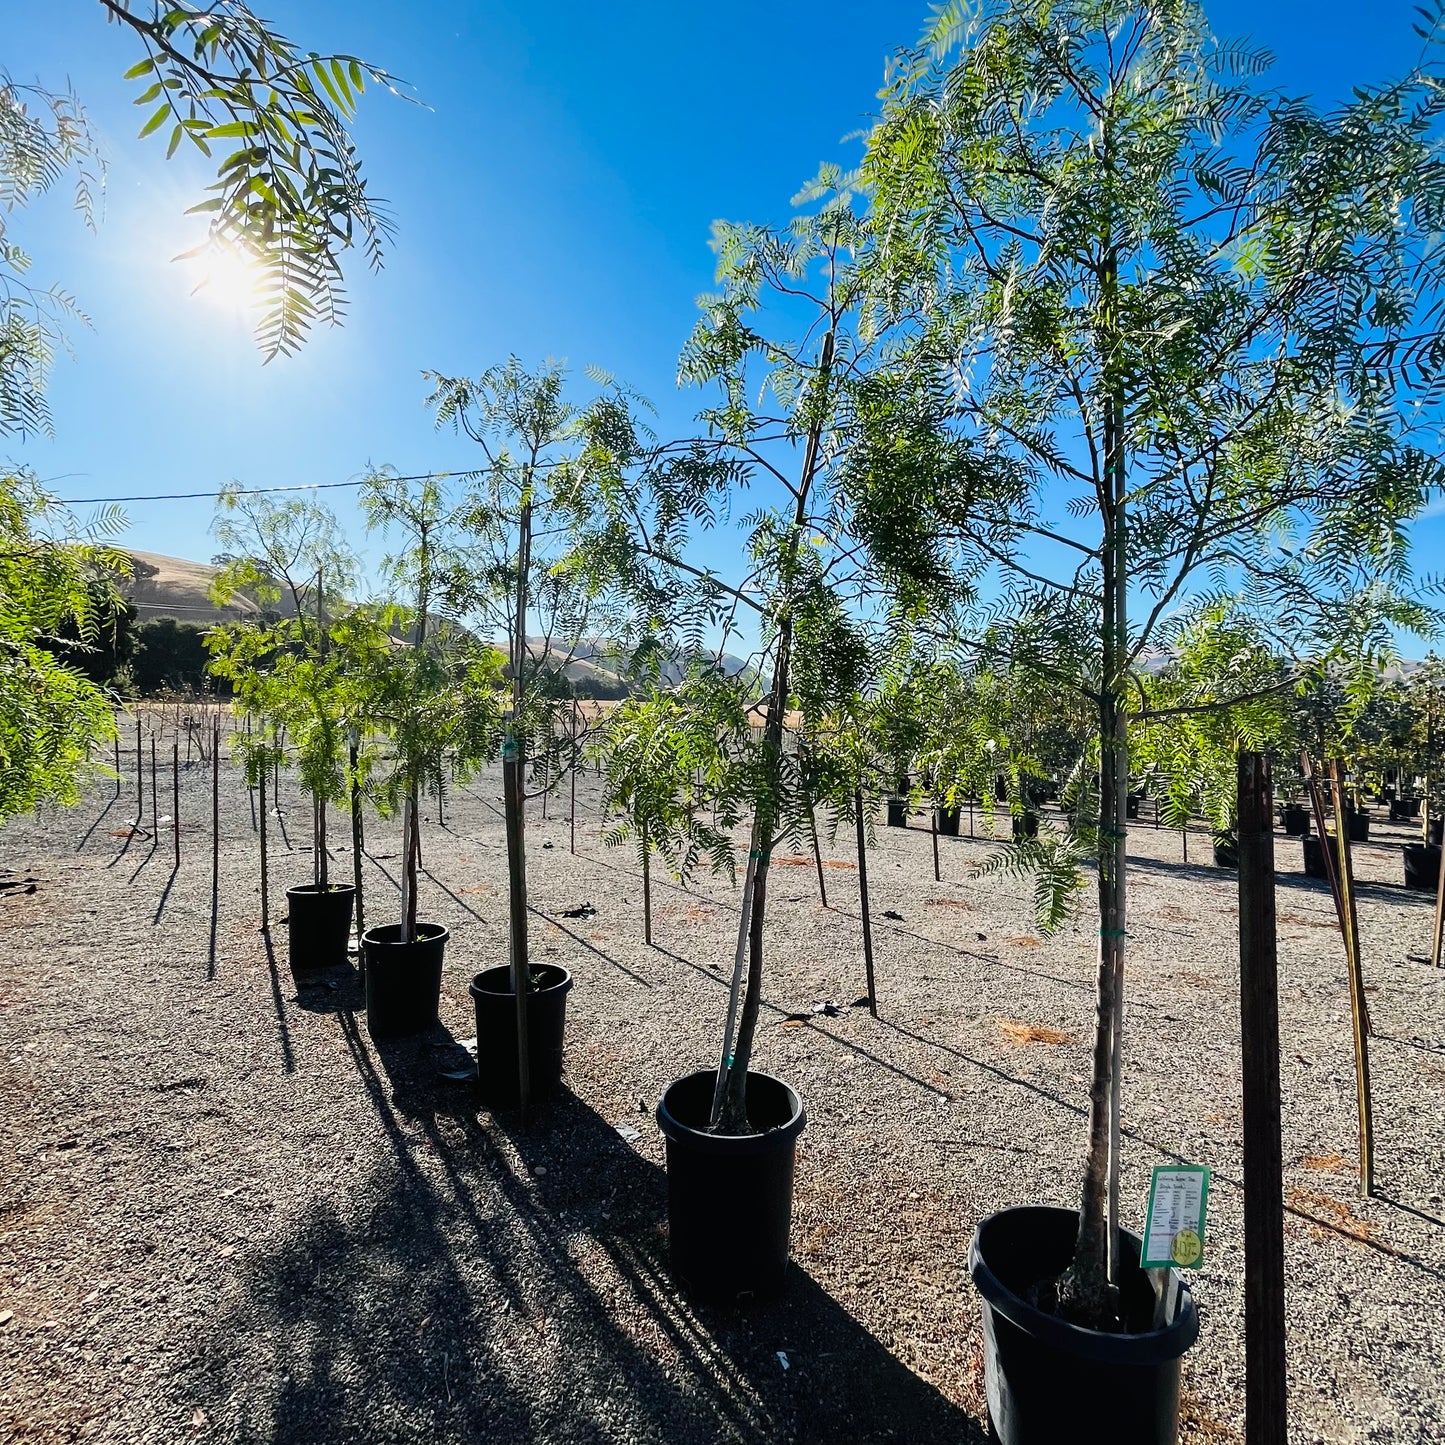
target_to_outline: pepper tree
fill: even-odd
[[[1314,585],[1330,596],[1409,582],[1405,524],[1440,480],[1440,467],[1409,434],[1430,416],[1410,406],[1438,378],[1445,340],[1434,320],[1445,187],[1432,144],[1445,93],[1428,73],[1361,90],[1331,112],[1265,87],[1266,55],[1213,39],[1194,0],[958,0],[939,11],[923,43],[896,66],[862,171],[872,199],[878,301],[914,338],[914,365],[934,382],[937,428],[995,441],[1016,459],[1023,485],[1009,507],[1013,525],[1005,546],[986,538],[1002,591],[1020,611],[1086,608],[1092,627],[1073,679],[1097,710],[1099,824],[1084,839],[1096,863],[1100,922],[1096,1042],[1089,1098],[1089,1140],[1075,1258],[1059,1289],[1065,1316],[1097,1327],[1117,1327],[1119,1123],[1126,912],[1125,824],[1134,679],[1164,617],[1203,587],[1245,591],[1260,600]]]
[[[723,222],[714,227],[720,291],[701,300],[703,313],[680,359],[681,380],[715,390],[716,403],[701,411],[702,435],[646,449],[600,451],[588,476],[598,516],[583,552],[614,579],[641,630],[686,655],[715,638],[718,651],[742,637],[758,661],[764,686],[759,733],[739,745],[736,788],[752,817],[735,963],[711,1122],[724,1133],[748,1133],[746,1088],[762,992],[770,864],[775,846],[808,838],[814,762],[791,745],[794,736],[812,740],[837,702],[829,677],[853,678],[867,620],[891,606],[885,578],[899,573],[899,608],[919,608],[941,568],[936,546],[913,525],[924,509],[916,489],[932,485],[945,462],[971,475],[972,446],[947,440],[928,471],[894,474],[889,495],[853,496],[845,464],[865,410],[901,417],[908,410],[907,381],[885,370],[886,343],[861,307],[861,261],[872,239],[854,196],[833,169],[804,193],[810,207],[785,230]],[[724,576],[698,549],[699,536],[727,523],[734,499],[752,496],[752,510],[741,520],[741,573]],[[744,687],[744,678],[714,678],[714,686]],[[757,329],[773,321],[778,335]]]

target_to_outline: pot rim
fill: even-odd
[[[1050,1205],[1024,1205],[996,1212],[978,1222],[968,1250],[968,1268],[976,1288],[991,1308],[1041,1344],[1083,1358],[1122,1365],[1157,1365],[1180,1357],[1198,1340],[1199,1318],[1188,1282],[1171,1270],[1178,1279],[1179,1297],[1174,1320],[1160,1329],[1130,1334],[1097,1331],[1073,1324],[1032,1306],[1004,1285],[985,1260],[980,1242],[991,1222],[1019,1213],[1064,1215],[1076,1220],[1078,1211]],[[1124,1231],[1130,1239],[1143,1244],[1133,1231]]]
[[[475,974],[469,985],[469,992],[475,997],[480,994],[489,997],[515,998],[515,993],[510,984],[510,964],[492,966]],[[534,970],[547,969],[560,973],[562,978],[539,988],[528,989],[528,997],[559,992],[571,991],[575,981],[570,971],[562,964],[549,963],[533,963],[528,966]],[[496,973],[506,973],[508,986],[504,989],[495,989],[482,986],[482,980]]]
[[[329,883],[323,891],[321,885],[314,883],[306,883],[287,887],[285,891],[288,898],[297,895],[304,896],[328,897],[344,893],[355,894],[355,885],[351,883]]]
[[[364,932],[360,938],[361,943],[385,949],[411,948],[423,944],[448,941],[450,936],[449,929],[444,925],[419,920],[416,926],[418,937],[408,944],[403,944],[399,938],[387,938],[377,936],[389,932],[400,932],[401,925],[393,923],[375,925]]]
[[[680,1085],[700,1077],[715,1079],[716,1069],[693,1070],[674,1080],[663,1093],[656,1110],[657,1124],[667,1140],[701,1151],[734,1157],[777,1152],[791,1146],[806,1125],[806,1112],[799,1094],[788,1084],[776,1076],[752,1069],[748,1071],[749,1082],[762,1079],[778,1086],[793,1105],[789,1117],[783,1124],[764,1132],[744,1135],[716,1134],[685,1123],[676,1117],[668,1107],[668,1096]]]

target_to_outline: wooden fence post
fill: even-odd
[[[175,867],[179,870],[181,859],[181,845],[179,807],[179,747],[178,740],[173,742],[173,831]]]
[[[1245,1445],[1287,1445],[1287,1392],[1285,1338],[1285,1277],[1278,999],[1272,785],[1267,755],[1241,751],[1238,762],[1238,834],[1243,1122],[1243,1174],[1245,1253]]]

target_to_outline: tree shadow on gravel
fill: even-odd
[[[244,1255],[243,1296],[189,1352],[193,1361],[175,1382],[176,1400],[200,1406],[222,1439],[279,1445],[326,1440],[544,1442],[642,1441],[681,1445],[871,1442],[984,1444],[979,1424],[914,1375],[796,1266],[783,1299],[736,1312],[701,1309],[677,1291],[666,1271],[664,1172],[638,1155],[609,1123],[569,1093],[539,1108],[528,1130],[479,1110],[475,1087],[438,1077],[448,1040],[438,1037],[376,1047],[362,1037],[359,1014],[340,1013],[341,1031],[379,1126],[334,1147],[377,1154],[376,1167],[347,1191],[317,1190],[294,1226]]]

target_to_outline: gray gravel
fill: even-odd
[[[935,884],[926,824],[880,832],[869,858],[881,1019],[866,1014],[851,834],[836,840],[823,912],[810,859],[781,867],[771,895],[769,995],[756,1063],[798,1086],[810,1116],[799,1150],[792,1285],[784,1301],[735,1313],[697,1308],[673,1289],[665,1268],[663,1149],[651,1113],[667,1082],[715,1057],[738,895],[717,879],[688,891],[655,880],[655,948],[643,947],[636,856],[602,846],[593,782],[580,788],[579,857],[569,857],[565,794],[532,818],[530,883],[537,953],[572,969],[566,1094],[525,1129],[439,1076],[473,1028],[466,982],[506,953],[499,779],[487,775],[424,830],[423,912],[452,928],[438,1037],[381,1050],[369,1039],[351,974],[297,993],[279,926],[273,969],[259,925],[255,837],[237,775],[225,774],[221,894],[212,953],[208,769],[183,773],[184,862],[172,879],[170,841],[116,837],[135,810],[103,784],[79,809],[12,823],[0,836],[0,867],[38,884],[0,895],[0,1441],[981,1441],[978,1304],[966,1277],[967,1240],[984,1213],[1024,1201],[1073,1203],[1082,1158],[1093,962],[1088,914],[1041,941],[1019,881],[969,878],[987,842],[941,839],[944,883]],[[1282,871],[1279,887],[1292,1438],[1306,1443],[1445,1439],[1445,1185],[1445,1006],[1441,977],[1424,966],[1431,900],[1399,888],[1401,828],[1356,852],[1371,1008],[1379,1197],[1361,1201],[1355,1182],[1355,1099],[1344,956],[1325,887]],[[1134,828],[1124,1187],[1127,1223],[1140,1224],[1152,1166],[1181,1157],[1213,1168],[1207,1263],[1193,1277],[1203,1334],[1186,1363],[1186,1442],[1242,1439],[1242,1285],[1235,877],[1199,863],[1208,838],[1153,830]],[[396,830],[370,820],[369,922],[395,907]],[[291,851],[276,857],[273,898],[309,868],[309,812],[285,784]],[[1065,1042],[1023,1042],[1009,1023],[1059,1031]],[[1282,870],[1298,869],[1298,843],[1278,839]],[[788,1022],[826,999],[842,1014]]]

